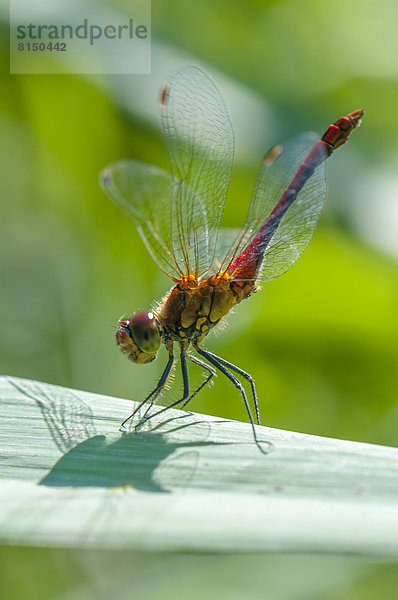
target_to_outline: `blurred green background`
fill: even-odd
[[[167,359],[163,350],[155,362],[145,367],[132,366],[115,347],[114,332],[118,317],[149,308],[171,285],[150,258],[133,225],[112,204],[98,187],[98,173],[105,165],[125,156],[167,167],[167,155],[160,136],[158,116],[158,88],[172,70],[184,64],[199,64],[209,71],[227,99],[236,131],[236,160],[224,225],[237,227],[243,222],[260,158],[269,147],[309,128],[321,133],[340,116],[361,107],[367,111],[362,126],[328,163],[329,196],[312,244],[293,269],[237,308],[222,334],[209,336],[206,346],[255,375],[263,424],[315,434],[393,445],[397,445],[398,333],[398,116],[396,110],[398,95],[398,5],[393,0],[363,1],[192,0],[188,2],[152,0],[152,76],[9,75],[8,14],[3,6],[1,30],[2,92],[0,96],[1,159],[0,258],[1,372],[139,401],[151,388]],[[370,565],[318,559],[307,563],[308,577],[297,578],[297,590],[268,596],[274,598],[373,598],[370,591],[383,583],[387,595],[397,582],[395,573],[388,567]],[[246,420],[237,392],[219,376],[214,387],[202,392],[192,405],[192,410]],[[47,564],[52,571],[54,556],[41,551],[6,550],[10,563],[17,565]],[[266,560],[283,572],[285,558],[235,562],[243,581],[257,579]],[[202,557],[197,561],[175,556],[175,569],[163,566],[165,577],[178,576],[177,564],[206,568],[218,561],[222,578],[227,572],[227,559]],[[341,583],[338,591],[311,587],[313,569],[330,569]],[[59,552],[57,558],[70,575],[71,586],[83,585],[73,555]],[[129,1],[97,2],[98,10],[129,14]],[[102,561],[86,558],[85,578],[94,579]],[[135,564],[144,587],[143,557],[126,555],[125,564]],[[48,586],[40,597],[66,596],[64,586]],[[160,587],[143,590],[142,597],[158,596]],[[252,597],[263,597],[264,588],[254,586]],[[301,563],[289,558],[288,566],[298,570]],[[12,567],[5,575],[12,590]],[[173,559],[155,556],[151,562]],[[366,576],[379,583],[368,586]],[[18,597],[6,591],[2,598]]]

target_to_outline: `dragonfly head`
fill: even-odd
[[[161,341],[161,330],[155,316],[152,312],[143,311],[134,315],[128,319],[119,321],[119,327],[116,333],[116,340],[122,351],[133,362],[140,364],[145,364],[154,360]]]

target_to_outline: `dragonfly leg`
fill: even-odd
[[[137,406],[130,416],[125,419],[122,423],[120,427],[121,432],[124,428],[125,430],[125,425],[130,419],[134,417],[137,412],[149,401],[151,401],[149,407],[146,411],[144,416],[147,414],[148,410],[154,403],[165,385],[169,375],[172,366],[174,361],[174,357],[171,348],[169,351],[169,358],[167,364],[157,385],[155,389]]]
[[[266,453],[263,449],[257,437],[254,420],[251,411],[249,403],[244,389],[242,385],[238,379],[225,367],[219,357],[208,351],[202,349],[196,344],[194,346],[195,350],[217,369],[225,375],[229,379],[240,392],[244,402],[246,410],[248,414],[253,433],[254,440],[257,446],[262,453]]]
[[[160,388],[161,389],[158,389],[160,382],[159,383],[156,389],[154,390],[155,394],[151,397],[150,396],[143,402],[146,402],[149,398],[150,400],[149,404],[147,407],[137,426],[142,424],[143,421],[149,412],[156,402],[162,389],[166,383],[167,379],[168,373],[167,374],[166,379],[165,379]],[[141,405],[142,407],[142,402],[138,408],[139,409]],[[167,364],[166,369],[167,371],[168,365],[168,364]],[[170,371],[171,367],[170,366],[169,372]],[[163,378],[164,374],[164,372],[162,376]]]
[[[180,360],[181,358],[181,366],[183,381],[183,397],[158,411],[154,414],[149,416],[145,416],[139,421],[139,426],[143,425],[150,418],[154,418],[171,408],[173,408],[182,403],[184,403],[183,406],[190,400],[189,391],[189,384],[187,368],[186,359],[186,355],[185,351],[181,348]]]
[[[212,377],[216,375],[216,370],[212,367],[208,365],[203,361],[187,353],[186,357],[191,361],[197,365],[207,370],[209,374],[205,378],[204,380],[195,390],[185,401],[181,408],[184,408],[191,400],[195,396],[199,393],[199,391],[209,383]]]
[[[181,408],[185,407],[192,398],[210,381],[212,377],[216,375],[216,370],[199,359],[187,353],[181,352],[181,361],[184,389],[183,397],[158,411],[150,417],[155,417],[169,409],[177,406],[182,403]],[[194,391],[190,396],[189,391],[188,376],[186,364],[186,358],[193,362],[197,365],[207,370],[209,373],[204,380]],[[145,418],[146,412],[139,424],[140,425],[150,418]]]
[[[228,368],[240,375],[250,383],[256,414],[257,422],[260,426],[260,416],[256,389],[253,377],[248,373],[225,359],[218,356],[207,350],[208,355],[212,356],[212,357],[217,359],[223,366]]]
[[[183,379],[183,399],[186,399],[189,395],[189,382],[187,368],[186,358],[186,354],[184,349],[181,345],[180,359],[181,361],[181,367]]]

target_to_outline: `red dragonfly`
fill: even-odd
[[[120,320],[116,335],[117,344],[132,362],[144,365],[154,360],[162,341],[168,350],[168,362],[155,388],[123,423],[121,427],[147,402],[148,407],[138,425],[149,419],[148,413],[166,385],[174,360],[174,345],[179,346],[183,385],[182,397],[158,411],[156,416],[173,406],[184,407],[211,379],[219,371],[231,381],[241,394],[258,445],[255,422],[245,390],[238,376],[249,382],[254,403],[257,423],[261,421],[253,377],[230,362],[201,347],[201,343],[207,335],[234,306],[255,292],[260,281],[266,281],[285,273],[295,262],[310,242],[326,197],[324,162],[336,148],[344,144],[353,129],[360,124],[364,111],[357,110],[337,120],[319,140],[315,134],[307,133],[282,146],[275,146],[263,160],[254,187],[245,224],[235,234],[220,227],[233,165],[234,135],[230,118],[222,96],[210,77],[198,67],[190,66],[175,72],[161,90],[160,105],[163,136],[169,156],[171,175],[160,168],[134,160],[121,160],[106,168],[101,174],[102,187],[120,209],[132,219],[155,262],[173,282],[173,288],[148,312],[140,312],[127,319]],[[187,359],[207,371],[205,379],[194,391],[190,390],[187,369]],[[188,352],[191,346],[199,357]]]

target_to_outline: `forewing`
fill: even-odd
[[[165,171],[157,167],[134,160],[121,160],[104,169],[100,176],[102,187],[114,202],[135,224],[152,257],[161,269],[173,279],[178,279],[182,276],[173,251],[171,237],[171,184],[170,175]]]
[[[223,264],[229,264],[250,245],[254,237],[270,215],[277,202],[291,183],[300,165],[304,162],[310,151],[319,138],[316,134],[308,133],[299,136],[290,142],[274,148],[267,154],[261,166],[253,191],[246,222]],[[258,279],[265,281],[285,273],[296,261],[308,245],[314,233],[326,196],[325,168],[323,163],[316,170],[299,192],[293,203],[287,210],[270,240],[264,252],[261,274]]]
[[[198,276],[208,271],[213,261],[218,231],[223,212],[233,165],[234,143],[233,129],[225,103],[219,91],[211,79],[199,67],[188,67],[175,72],[162,90],[161,99],[161,111],[163,134],[168,151],[172,175],[171,214],[172,221],[171,234],[171,245],[175,256],[185,273]]]

